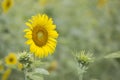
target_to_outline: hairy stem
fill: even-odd
[[[79,79],[79,80],[83,80],[83,74],[80,74]]]
[[[24,70],[25,80],[27,80],[27,77],[26,72],[28,71]]]

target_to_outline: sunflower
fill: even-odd
[[[23,68],[23,64],[19,63],[18,62],[18,66],[17,64],[19,70],[22,70]]]
[[[1,73],[4,69],[4,66],[0,64],[0,71]]]
[[[40,5],[44,7],[46,4],[47,6],[48,1],[49,0],[39,0]]]
[[[36,55],[34,56],[41,58],[46,57],[50,54],[52,54],[55,50],[57,42],[56,39],[58,36],[58,34],[55,29],[56,29],[56,25],[53,24],[52,18],[48,18],[48,16],[44,14],[43,15],[39,14],[38,15],[31,17],[33,18],[28,21],[30,22],[26,22],[26,25],[30,28],[28,29],[23,30],[26,32],[25,36],[28,40],[27,39],[26,44],[30,45],[30,51]]]
[[[3,12],[5,13],[11,8],[13,4],[13,0],[4,0],[2,3]]]
[[[98,8],[101,8],[105,6],[108,1],[106,0],[98,0],[98,6],[97,4]]]
[[[13,65],[17,64],[17,58],[16,54],[12,53],[10,53],[5,59],[6,64],[9,65]]]
[[[12,70],[11,69],[7,69],[3,74],[2,76],[2,80],[7,80]]]
[[[58,67],[58,62],[57,61],[53,61],[49,64],[51,65],[47,68],[48,72],[50,72],[55,71]]]

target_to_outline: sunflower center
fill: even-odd
[[[47,30],[43,27],[39,26],[37,26],[33,28],[32,34],[32,38],[34,42],[37,46],[41,47],[45,45],[48,39],[48,34]]]
[[[9,61],[12,62],[13,62],[13,58],[10,58]]]
[[[10,2],[9,0],[8,1],[6,5],[8,7],[9,7],[11,3]]]
[[[38,32],[37,37],[38,35],[38,39],[40,39],[44,36],[43,32]]]

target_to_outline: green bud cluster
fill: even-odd
[[[31,67],[31,66],[33,62],[33,60],[31,54],[26,53],[28,52],[23,52],[22,54],[21,52],[18,59],[20,63],[24,65],[24,67],[28,68]]]
[[[78,63],[83,65],[84,66],[90,65],[89,64],[89,63],[93,62],[92,54],[85,54],[85,51],[81,51],[80,53],[76,55],[76,59],[78,62]]]

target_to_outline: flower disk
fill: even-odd
[[[11,8],[13,4],[13,0],[4,0],[2,3],[3,12],[5,13]]]
[[[30,45],[30,51],[35,54],[36,57],[40,57],[41,58],[46,57],[50,54],[52,54],[55,50],[56,45],[57,41],[56,40],[58,36],[58,34],[55,29],[56,29],[56,25],[53,24],[52,18],[48,18],[48,16],[46,15],[42,15],[38,14],[38,15],[31,17],[33,18],[28,21],[30,22],[26,22],[26,25],[30,28],[28,29],[23,30],[26,32],[25,36],[28,40],[27,39],[26,44]]]
[[[13,65],[17,64],[17,58],[16,54],[12,53],[10,53],[5,59],[6,64],[9,65]]]

